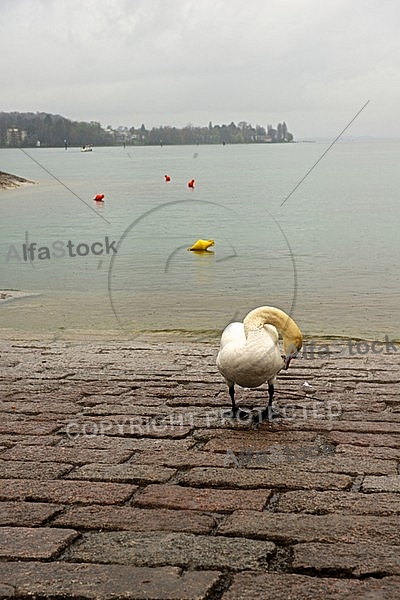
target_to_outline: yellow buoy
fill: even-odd
[[[193,251],[206,251],[210,246],[214,246],[214,240],[204,240],[200,239],[196,241],[196,242],[192,247],[188,248],[188,250]]]

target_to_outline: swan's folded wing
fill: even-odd
[[[276,330],[266,335],[260,331],[249,339],[245,338],[243,327],[241,323],[233,323],[226,328],[221,339],[221,347],[217,357],[217,367],[229,385],[236,383],[241,386],[250,388],[257,387],[267,381],[271,381],[282,368],[283,363],[277,343],[277,335]]]
[[[232,343],[238,346],[242,346],[246,343],[246,339],[244,331],[243,323],[239,322],[232,322],[225,328],[222,334],[220,343],[221,349],[228,344]]]

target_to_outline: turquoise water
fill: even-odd
[[[292,314],[306,336],[336,336],[383,339],[385,335],[399,339],[400,246],[399,233],[400,143],[355,143],[335,145],[285,203],[286,198],[328,147],[322,144],[151,147],[141,148],[96,148],[90,153],[82,153],[77,149],[28,149],[29,156],[19,149],[0,150],[0,169],[34,180],[37,184],[0,192],[0,289],[15,289],[39,294],[0,305],[0,328],[28,331],[51,332],[57,337],[71,331],[124,332],[175,330],[194,332],[218,332],[232,319],[241,319],[252,308],[265,304],[277,306]],[[88,256],[56,257],[51,249],[52,242],[70,242]],[[50,248],[51,257],[39,260],[37,250],[33,260],[24,261],[22,247],[27,242]],[[199,238],[216,240],[211,253],[195,254],[186,250]],[[106,236],[118,251],[95,256],[90,250],[93,243],[105,243]],[[91,199],[98,193],[105,193],[105,205],[96,205]],[[195,190],[188,189],[187,182],[194,177]],[[172,182],[163,181],[167,172]]]

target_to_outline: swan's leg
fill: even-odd
[[[232,410],[233,412],[237,411],[237,404],[236,406],[234,395],[235,395],[234,384],[230,386],[229,387],[229,394],[231,399],[232,405]]]
[[[254,417],[254,422],[262,423],[265,419],[271,420],[283,416],[279,412],[275,411],[272,407],[272,403],[274,394],[274,386],[272,383],[268,383],[268,391],[269,399],[267,407]]]
[[[242,410],[236,403],[234,396],[235,395],[234,384],[229,387],[229,394],[231,399],[232,405],[232,409],[229,411],[223,413],[223,416],[227,418],[236,418],[242,420],[248,420],[250,416],[250,412]]]
[[[270,383],[268,385],[268,389],[269,399],[268,406],[272,406],[272,402],[274,393],[274,385]]]

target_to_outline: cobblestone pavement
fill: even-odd
[[[214,365],[219,341],[176,340],[166,336],[128,341],[62,341],[6,339],[1,342],[0,503],[0,598],[152,599],[156,600],[247,599],[398,599],[400,595],[400,352],[382,347],[382,353],[328,355],[322,346],[311,356],[300,358],[278,377],[275,406],[284,416],[270,424],[233,423],[222,414],[230,405],[227,388]],[[263,406],[266,398],[266,388],[236,391],[241,407]],[[313,395],[303,390],[305,380],[316,389]]]

